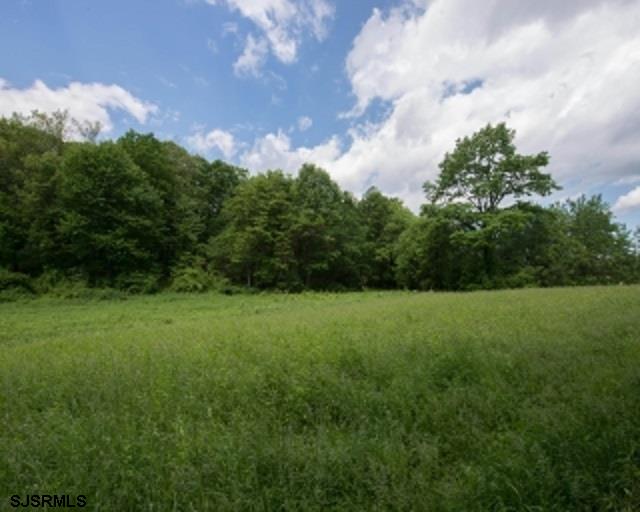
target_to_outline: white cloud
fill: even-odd
[[[243,166],[255,171],[263,171],[269,169],[281,169],[287,172],[294,173],[305,163],[313,163],[326,168],[337,159],[341,152],[339,138],[333,137],[325,142],[312,148],[301,147],[293,149],[289,137],[281,131],[270,133],[256,140],[252,148],[244,152],[240,157],[240,161]]]
[[[192,148],[202,153],[207,153],[216,148],[224,157],[228,159],[232,157],[236,154],[237,150],[236,142],[234,136],[230,133],[219,129],[215,129],[207,133],[199,131],[188,137],[187,142]]]
[[[210,5],[226,4],[231,10],[238,11],[242,16],[247,18],[259,29],[263,36],[257,40],[263,40],[271,51],[281,62],[289,64],[296,60],[298,47],[306,33],[310,32],[317,40],[323,40],[327,33],[327,24],[334,14],[334,7],[326,0],[206,0]],[[247,53],[248,39],[243,56]]]
[[[222,32],[223,36],[225,36],[229,34],[237,34],[239,29],[238,24],[233,22],[227,22],[223,24],[223,28]],[[208,2],[211,3],[213,2]]]
[[[298,119],[298,127],[299,131],[303,132],[312,127],[313,121],[310,117],[307,116],[303,116]]]
[[[118,85],[107,85],[99,83],[89,83],[71,82],[68,86],[52,89],[40,80],[36,80],[33,85],[25,89],[13,88],[7,81],[0,79],[0,116],[10,116],[13,112],[27,114],[34,110],[49,113],[59,110],[67,110],[71,117],[79,121],[100,122],[105,133],[113,129],[113,124],[110,114],[110,110],[121,110],[131,115],[140,123],[145,123],[151,114],[157,113],[158,109],[154,104],[139,99]]]
[[[349,148],[323,164],[342,185],[358,193],[373,183],[389,194],[400,195],[415,209],[423,200],[421,183],[436,177],[443,154],[453,148],[456,138],[473,133],[486,124],[504,121],[517,131],[516,145],[523,152],[550,151],[551,163],[547,170],[566,188],[565,193],[597,191],[607,184],[632,179],[640,163],[640,89],[640,0],[582,0],[571,2],[493,0],[489,3],[472,0],[412,0],[386,14],[375,9],[355,40],[346,61],[346,71],[355,98]],[[376,99],[389,107],[379,123],[368,123],[359,118]],[[290,147],[280,153],[285,164],[297,150]],[[254,160],[261,148],[259,144],[254,147]],[[269,146],[273,166],[276,152]],[[303,148],[313,154],[314,148]]]
[[[377,171],[376,181],[389,193],[401,193],[412,202],[420,200],[419,185],[437,174],[437,164],[459,136],[472,133],[488,122],[504,121],[517,130],[517,146],[525,152],[549,151],[552,158],[549,169],[561,183],[573,183],[584,189],[620,179],[634,172],[640,159],[640,145],[636,144],[640,133],[640,94],[636,85],[640,82],[640,11],[639,1],[518,2],[495,0],[489,3],[464,0],[417,1],[423,8],[394,9],[386,16],[376,9],[355,40],[345,66],[356,100],[355,115],[363,113],[375,98],[389,103],[392,111],[380,124],[353,131],[352,147],[333,164],[335,175],[351,186],[360,190]]]
[[[640,186],[636,187],[626,194],[619,197],[613,207],[613,210],[618,211],[625,211],[635,209],[640,209]]]
[[[640,182],[640,174],[635,174],[637,175],[624,176],[626,177],[621,178],[614,183],[614,185],[631,185]]]
[[[234,64],[234,72],[239,76],[244,76],[248,75],[257,76],[261,76],[261,69],[268,52],[267,41],[261,38],[257,40],[250,34],[249,34],[246,39],[244,51]]]

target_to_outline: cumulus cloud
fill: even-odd
[[[337,159],[341,152],[340,143],[338,137],[333,137],[323,143],[310,148],[304,147],[292,148],[290,138],[281,130],[276,133],[270,133],[256,140],[251,148],[243,153],[240,157],[240,161],[243,166],[255,171],[263,171],[267,169],[281,169],[288,172],[294,173],[305,163],[313,163],[326,168]]]
[[[281,62],[288,64],[296,60],[299,44],[307,33],[311,33],[317,40],[323,40],[327,33],[327,24],[334,14],[334,7],[326,0],[206,0],[210,5],[226,4],[231,10],[239,12],[242,16],[248,18],[262,34],[258,39],[253,38],[254,42],[264,39],[265,45]],[[247,42],[242,58],[246,54],[249,41],[247,37]]]
[[[613,207],[614,211],[626,211],[636,209],[640,209],[640,186],[636,187],[626,194],[619,197]]]
[[[640,131],[640,95],[635,84],[640,83],[640,2],[600,1],[514,3],[507,0],[497,0],[489,4],[464,0],[435,0],[420,10],[395,9],[387,16],[375,10],[355,41],[346,66],[356,100],[356,113],[364,112],[374,99],[391,102],[391,113],[378,127],[354,138],[350,151],[342,157],[337,168],[362,184],[374,168],[382,169],[383,182],[393,191],[418,188],[420,183],[435,176],[438,162],[459,136],[470,134],[488,122],[506,122],[518,131],[517,145],[524,151],[550,150],[552,158],[551,172],[562,182],[579,181],[585,187],[613,181],[631,172],[633,162],[640,162],[640,147],[635,142]]]
[[[443,154],[454,147],[456,138],[472,133],[488,123],[505,122],[517,131],[516,144],[521,151],[530,153],[548,150],[552,156],[549,170],[569,192],[594,190],[637,174],[640,157],[640,92],[640,0],[598,0],[515,2],[508,0],[477,2],[473,0],[412,0],[387,12],[375,9],[355,39],[345,63],[354,99],[350,145],[326,167],[341,184],[359,193],[373,182],[388,193],[401,195],[413,208],[422,201],[421,183],[436,176]],[[388,107],[388,113],[378,123],[367,123],[360,117],[375,101]]]
[[[29,87],[22,89],[12,87],[7,81],[0,79],[0,116],[10,116],[13,112],[27,114],[34,110],[46,113],[50,113],[60,110],[67,110],[71,117],[81,122],[100,122],[103,131],[107,132],[113,129],[110,110],[121,110],[132,116],[140,123],[145,123],[150,116],[158,111],[157,105],[143,101],[121,87],[116,85],[108,85],[100,83],[89,83],[71,82],[68,86],[55,89],[49,88],[42,80],[37,80]]]
[[[313,121],[310,117],[307,116],[303,116],[298,119],[298,127],[299,131],[303,132],[312,127]]]
[[[256,76],[260,76],[262,66],[266,58],[268,51],[267,41],[261,38],[257,40],[249,33],[246,40],[244,50],[242,54],[234,64],[234,72],[239,76],[244,76],[249,75]]]
[[[187,138],[187,143],[195,150],[202,153],[207,153],[215,149],[219,151],[226,159],[233,157],[237,151],[237,147],[235,139],[231,133],[219,129],[215,129],[207,133],[197,132]]]

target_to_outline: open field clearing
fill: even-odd
[[[0,305],[0,508],[4,510],[12,494],[86,494],[88,510],[116,511],[217,510],[618,510],[640,510],[640,286],[483,292],[466,294],[404,293],[221,295],[164,295],[92,303],[46,299]]]

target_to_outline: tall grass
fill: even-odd
[[[85,494],[90,510],[118,511],[211,510],[518,510],[539,511],[593,510],[640,511],[640,287],[589,288],[443,294],[388,293],[275,295],[226,297],[217,295],[140,297],[122,301],[88,303],[47,299],[0,305],[0,508],[6,508],[12,494]]]

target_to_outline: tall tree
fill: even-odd
[[[481,266],[470,265],[476,275],[473,280],[467,269],[464,278],[456,278],[458,287],[478,286],[485,287],[500,286],[514,267],[514,254],[506,248],[522,248],[513,241],[534,240],[526,235],[532,228],[529,222],[536,216],[522,202],[504,212],[500,207],[505,199],[517,200],[533,195],[547,195],[559,188],[549,174],[541,172],[540,168],[548,164],[549,158],[546,152],[530,155],[518,154],[514,143],[515,132],[502,123],[495,126],[488,125],[472,135],[457,140],[455,150],[446,154],[439,166],[440,173],[435,183],[425,182],[424,189],[431,206],[422,210],[434,212],[437,205],[463,204],[471,208],[470,212],[459,208],[448,207],[443,226],[450,225],[457,216],[464,221],[451,236],[456,238],[447,247],[466,247],[468,253],[476,254]],[[469,214],[474,211],[473,222],[469,223]],[[435,218],[443,218],[439,213]]]
[[[154,273],[158,271],[158,247],[162,246],[162,233],[158,228],[156,221],[162,214],[162,202],[158,193],[149,182],[146,175],[120,146],[110,142],[98,144],[73,144],[65,152],[59,173],[60,220],[58,228],[68,268],[74,267],[83,271],[91,284],[112,284],[120,276],[136,272]]]
[[[482,257],[482,244],[478,242],[478,220],[479,214],[466,205],[460,204],[452,204],[441,207],[428,206],[423,209],[420,219],[401,235],[398,242],[398,259],[396,273],[399,284],[404,287],[423,289],[448,290],[466,289],[486,280]]]
[[[220,160],[215,160],[202,169],[198,177],[198,181],[203,209],[201,214],[205,227],[204,235],[207,239],[218,234],[224,226],[220,215],[223,209],[225,202],[233,196],[237,187],[248,179],[248,170],[234,166]]]
[[[14,271],[31,271],[33,262],[37,259],[41,259],[41,255],[31,253],[38,250],[39,243],[29,244],[29,234],[35,220],[31,213],[35,214],[41,219],[46,215],[52,205],[52,196],[40,202],[40,208],[26,210],[26,200],[31,206],[39,201],[36,196],[41,192],[47,195],[45,190],[53,177],[56,165],[51,165],[59,156],[64,145],[58,130],[45,130],[33,124],[31,117],[15,116],[11,118],[0,118],[0,266],[5,266]]]
[[[515,199],[536,194],[544,196],[559,188],[550,176],[539,170],[550,162],[548,155],[545,151],[534,155],[522,155],[517,153],[514,143],[515,131],[507,128],[503,122],[495,126],[488,125],[471,136],[458,139],[454,151],[446,154],[439,166],[441,172],[435,183],[427,182],[423,186],[428,199],[434,203],[456,201],[468,202],[480,213],[496,211],[503,200],[510,197]]]
[[[176,172],[166,146],[152,134],[141,134],[130,130],[117,141],[118,146],[122,147],[136,165],[146,176],[146,180],[156,192],[161,203],[162,207],[157,217],[149,220],[155,224],[154,229],[160,233],[159,244],[155,249],[164,274],[168,274],[170,268],[176,260],[180,251],[184,246],[185,239],[179,228],[184,212],[180,208],[180,202],[185,191],[184,184]]]
[[[374,187],[367,190],[358,204],[358,208],[365,233],[365,240],[363,244],[363,257],[365,261],[364,278],[366,286],[377,288],[391,288],[396,286],[395,269],[397,254],[396,248],[399,237],[412,223],[413,215],[402,203],[399,199],[387,197]]]
[[[269,171],[265,174],[254,176],[237,187],[236,192],[224,205],[222,213],[225,228],[210,241],[209,251],[217,270],[238,283],[243,283],[250,287],[265,288],[274,287],[289,288],[296,279],[294,260],[290,238],[292,218],[292,179],[280,171]]]
[[[589,198],[583,195],[578,198],[567,200],[560,208],[560,213],[564,215],[565,236],[571,241],[570,248],[562,257],[571,266],[565,271],[573,283],[580,284],[612,283],[632,280],[634,262],[632,237],[624,225],[616,223],[608,204],[598,194]]]
[[[304,164],[293,183],[293,199],[295,210],[292,220],[290,235],[297,264],[298,274],[305,287],[326,287],[335,277],[334,270],[340,255],[342,242],[339,231],[339,225],[342,221],[343,197],[341,190],[325,171],[313,165]]]

